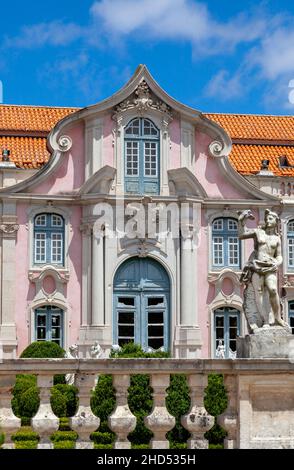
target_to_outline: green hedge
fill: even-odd
[[[78,434],[74,431],[57,431],[51,436],[51,440],[52,442],[67,441],[76,441],[78,437]]]
[[[19,358],[62,358],[65,354],[65,350],[55,343],[48,341],[42,341],[38,342],[36,341],[27,346],[21,354]]]

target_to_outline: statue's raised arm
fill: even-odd
[[[237,212],[239,217],[238,218],[238,233],[239,239],[253,238],[256,234],[256,229],[248,229],[245,224],[248,219],[254,220],[255,218],[252,213],[250,209],[245,210]]]

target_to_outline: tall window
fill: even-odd
[[[60,215],[43,213],[36,216],[34,220],[34,263],[40,265],[45,264],[64,265],[64,220]]]
[[[215,328],[214,335],[214,351],[215,357],[222,358],[236,358],[236,339],[240,332],[240,312],[236,309],[228,307],[224,307],[217,309],[214,313],[214,324]]]
[[[288,263],[288,267],[290,270],[294,270],[294,220],[290,220],[287,225],[287,253]]]
[[[291,328],[292,332],[293,335],[294,333],[294,301],[290,301],[288,304],[288,318],[289,324]]]
[[[229,267],[240,268],[240,242],[238,238],[237,221],[231,218],[218,218],[213,221],[212,228],[212,264],[214,268],[222,268],[227,266]]]
[[[60,308],[53,306],[43,306],[36,309],[35,314],[35,335],[36,341],[51,341],[56,343],[62,347],[63,345],[63,312]]]
[[[127,193],[142,194],[159,194],[159,130],[150,119],[142,118],[135,118],[129,122],[125,129],[125,188]]]

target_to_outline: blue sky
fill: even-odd
[[[124,84],[131,76],[139,63],[145,63],[158,83],[173,97],[204,112],[219,112],[273,114],[294,114],[294,70],[294,3],[290,0],[247,1],[217,0],[45,0],[41,2],[16,0],[1,3],[0,66],[0,79],[3,85],[3,103],[63,106],[84,106],[95,103],[110,95]]]

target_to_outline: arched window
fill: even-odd
[[[159,165],[159,130],[150,119],[142,118],[135,118],[129,122],[125,129],[125,189],[127,193],[140,194],[159,194],[159,176],[160,172]]]
[[[37,308],[35,312],[35,341],[51,341],[56,343],[60,346],[63,347],[63,311],[59,308],[55,306],[42,306]]]
[[[62,216],[55,214],[42,213],[36,216],[34,220],[34,264],[40,265],[45,264],[64,265],[64,220]]]
[[[287,225],[287,251],[288,267],[290,270],[294,270],[294,220],[290,220]]]
[[[212,266],[215,268],[231,267],[240,268],[241,258],[240,242],[238,238],[238,233],[237,220],[230,218],[216,218],[212,224]]]
[[[236,358],[236,339],[240,332],[240,313],[237,309],[229,307],[223,307],[215,310],[214,313],[214,353],[215,357],[220,358]]]

